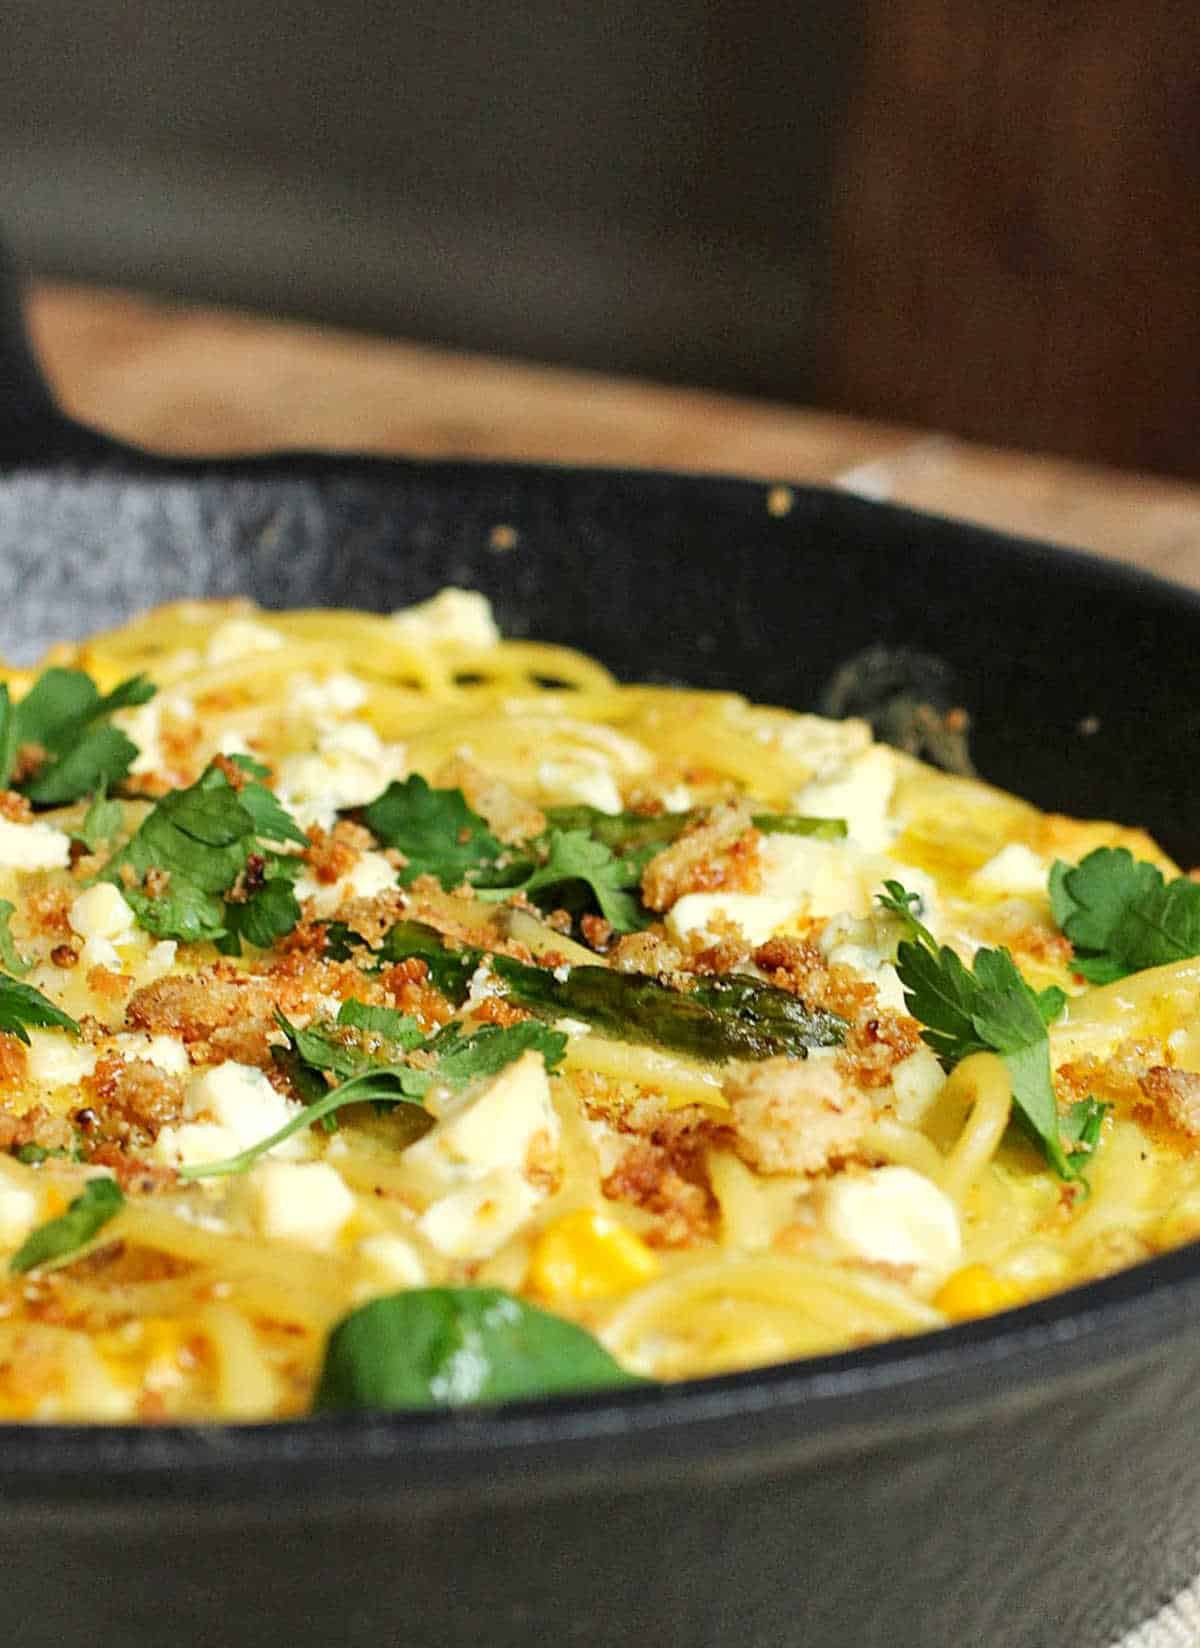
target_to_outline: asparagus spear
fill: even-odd
[[[805,1057],[809,1048],[837,1045],[843,1042],[847,1025],[833,1013],[812,1009],[792,994],[749,978],[713,978],[688,993],[671,989],[649,975],[618,972],[602,966],[573,966],[561,979],[555,971],[531,967],[503,956],[495,956],[491,966],[513,1002],[550,1019],[566,1016],[587,1020],[599,1034],[622,1040],[657,1043],[718,1063],[732,1058],[759,1060],[778,1055]]]
[[[710,978],[689,991],[677,991],[644,974],[619,972],[603,966],[577,965],[564,970],[533,966],[496,954],[490,964],[510,1000],[543,1018],[574,1017],[588,1022],[599,1034],[620,1040],[655,1043],[719,1063],[729,1059],[759,1060],[780,1055],[804,1058],[810,1048],[841,1045],[847,1024],[832,1012],[812,1008],[788,992],[745,976]],[[446,950],[435,929],[411,920],[394,925],[376,956],[392,963],[415,955],[427,963],[434,984],[457,1004],[465,998],[471,976],[487,953],[477,949]]]
[[[551,828],[561,830],[584,830],[615,853],[625,855],[647,847],[664,847],[676,839],[683,830],[706,816],[708,809],[693,809],[683,812],[646,815],[630,812],[607,814],[585,804],[546,808],[546,817]],[[812,836],[824,840],[842,839],[847,833],[845,821],[788,813],[757,813],[752,816],[753,825],[764,833],[781,833]]]

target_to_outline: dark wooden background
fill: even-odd
[[[364,0],[5,0],[0,53],[0,225],[34,269],[348,324],[453,345],[749,391],[1116,463],[1200,476],[1200,4],[1187,0],[609,0],[597,7],[554,0],[445,0],[435,9]]]

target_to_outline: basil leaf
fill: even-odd
[[[330,1335],[314,1403],[316,1411],[452,1407],[630,1387],[647,1383],[623,1369],[587,1331],[494,1288],[433,1288],[408,1291],[373,1300],[342,1319]]]

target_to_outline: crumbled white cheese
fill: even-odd
[[[354,1211],[355,1197],[334,1167],[323,1161],[300,1163],[267,1161],[255,1169],[247,1186],[254,1221],[261,1234],[268,1238],[295,1241],[318,1247],[328,1247]]]
[[[151,1035],[139,1032],[123,1032],[113,1037],[113,1048],[125,1060],[139,1059],[151,1063],[164,1072],[170,1074],[187,1074],[191,1067],[186,1047],[178,1038],[164,1034]]]
[[[38,1213],[38,1199],[33,1190],[3,1178],[0,1182],[0,1245],[15,1247],[22,1241],[36,1221]]]
[[[539,1053],[531,1049],[484,1084],[444,1101],[436,1125],[406,1152],[406,1164],[428,1172],[445,1185],[479,1177],[496,1169],[524,1169],[535,1140],[556,1146],[561,1128],[551,1100],[544,1060]],[[432,1109],[436,1099],[427,1102]]]
[[[95,1050],[72,1039],[64,1030],[32,1029],[28,1031],[29,1039],[26,1068],[31,1081],[44,1089],[75,1086],[94,1071],[97,1058]]]
[[[719,935],[714,932],[712,924],[722,919],[738,928],[747,942],[755,946],[763,943],[797,914],[801,904],[797,899],[763,894],[749,894],[733,892],[718,892],[701,894],[688,894],[679,899],[667,914],[666,925],[671,935],[683,941],[696,937],[707,944],[716,944]]]
[[[420,1287],[426,1283],[426,1272],[419,1255],[411,1244],[401,1236],[389,1233],[379,1233],[363,1238],[357,1245],[356,1252],[373,1270],[381,1282],[400,1287]]]
[[[793,805],[797,812],[846,821],[849,839],[864,850],[875,852],[886,850],[897,832],[888,811],[896,779],[895,760],[887,746],[876,744],[854,757],[831,776],[809,782],[794,796]]]
[[[973,882],[977,888],[1002,895],[1021,897],[1043,897],[1047,892],[1050,864],[1022,843],[1009,843],[974,873]]]
[[[855,918],[843,913],[831,919],[820,936],[819,946],[829,962],[847,967],[876,986],[880,1005],[897,1012],[906,1012],[904,992],[893,962],[901,929],[896,919],[878,907],[862,918]]]
[[[489,1257],[530,1218],[541,1197],[521,1172],[509,1166],[471,1182],[433,1202],[417,1222],[417,1228],[438,1251],[451,1258],[478,1259]]]
[[[843,1174],[829,1182],[822,1199],[822,1216],[827,1231],[854,1257],[870,1262],[913,1268],[928,1276],[940,1276],[955,1268],[962,1254],[962,1241],[957,1210],[953,1201],[930,1179],[906,1166],[891,1165],[860,1173]]]
[[[192,701],[181,693],[160,694],[146,703],[115,715],[114,722],[135,744],[139,752],[131,765],[133,774],[167,771],[171,768],[161,742],[165,717],[178,721],[193,721],[196,717],[196,709]]]
[[[205,651],[205,662],[211,667],[251,656],[280,650],[285,644],[283,633],[254,619],[246,618],[232,618],[213,630]]]
[[[335,671],[320,680],[307,673],[297,673],[290,677],[287,684],[287,708],[291,715],[307,719],[317,719],[350,715],[365,703],[368,695],[366,684],[358,677],[346,671]]]
[[[135,925],[135,915],[117,887],[101,881],[80,894],[71,905],[68,918],[72,930],[83,939],[123,940],[130,936]]]
[[[815,838],[779,834],[766,836],[759,851],[763,871],[762,894],[791,902],[792,909],[818,919],[847,913],[858,918],[869,913],[875,892],[883,883],[882,861],[870,858],[844,843],[823,841]]]
[[[369,851],[361,854],[347,873],[332,883],[323,883],[311,876],[301,876],[294,884],[295,895],[300,902],[312,899],[317,916],[330,916],[347,900],[353,898],[369,898],[397,885],[396,870],[383,854]]]
[[[580,803],[608,814],[620,813],[624,804],[611,772],[598,764],[579,761],[544,761],[537,767],[537,782],[545,797],[561,804]]]
[[[891,1078],[896,1117],[909,1126],[920,1126],[945,1085],[946,1075],[931,1048],[923,1043],[908,1057],[894,1067]]]
[[[161,940],[150,946],[145,958],[137,969],[138,984],[143,986],[166,974],[174,966],[178,946],[176,940]]]
[[[852,759],[872,744],[870,724],[858,719],[834,720],[808,714],[780,715],[760,735],[765,743],[773,743],[809,768],[812,782],[833,779]]]
[[[450,586],[426,601],[394,613],[390,621],[399,638],[410,645],[426,647],[450,644],[477,649],[490,648],[499,643],[500,633],[489,602],[481,593]]]
[[[261,1070],[232,1060],[202,1070],[191,1080],[185,1094],[185,1112],[189,1119],[213,1120],[234,1135],[238,1150],[250,1147],[277,1131],[296,1115],[301,1107],[278,1093]],[[303,1148],[300,1140],[294,1136],[273,1148],[272,1155],[293,1155]]]
[[[19,823],[0,816],[0,867],[26,871],[44,870],[68,867],[70,853],[70,839],[67,834],[43,822]]]
[[[934,929],[937,900],[936,886],[928,875],[914,867],[899,864],[883,855],[864,852],[848,841],[827,842],[816,838],[780,834],[765,837],[760,850],[763,894],[794,900],[797,911],[816,919],[839,917],[862,919],[877,909],[877,897],[886,879],[896,879],[921,896],[924,922]]]
[[[152,1157],[165,1165],[177,1167],[203,1165],[211,1162],[222,1161],[237,1154],[243,1147],[236,1133],[229,1128],[214,1122],[194,1121],[164,1126],[158,1134],[151,1152]]]
[[[334,723],[319,730],[316,751],[289,755],[278,765],[277,790],[282,804],[304,822],[304,809],[316,809],[331,822],[337,809],[363,805],[375,799],[392,779],[403,777],[407,767],[404,746],[384,744],[372,727],[364,721]]]
[[[693,804],[692,792],[686,784],[679,783],[664,791],[661,797],[662,805],[668,813],[681,813],[689,810]]]

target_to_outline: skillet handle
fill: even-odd
[[[0,468],[65,459],[111,455],[117,447],[101,435],[74,423],[60,410],[38,364],[25,326],[21,283],[15,259],[7,246],[0,240]]]

